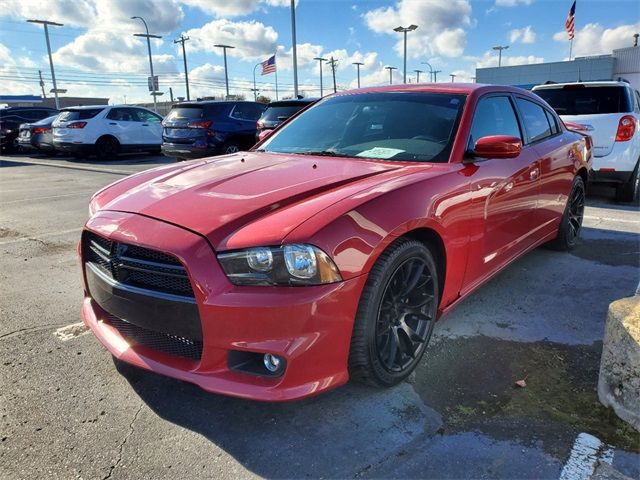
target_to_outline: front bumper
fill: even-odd
[[[105,347],[120,360],[164,375],[193,383],[210,392],[263,401],[282,401],[298,399],[317,394],[345,383],[348,379],[347,364],[352,329],[360,294],[367,278],[359,277],[335,284],[310,287],[242,287],[232,285],[221,270],[214,252],[204,238],[176,226],[133,214],[102,211],[89,220],[86,228],[99,235],[121,242],[126,242],[172,254],[185,266],[192,284],[202,331],[202,354],[200,360],[191,360],[167,354],[139,345],[132,345],[109,321],[104,299],[98,304],[87,281],[87,272],[84,268],[85,298],[82,309],[83,320]],[[286,369],[280,377],[271,377],[242,372],[228,366],[231,351],[270,353],[285,357]],[[181,322],[177,315],[174,321]]]

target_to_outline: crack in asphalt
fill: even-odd
[[[134,432],[134,425],[145,403],[141,403],[129,425],[129,431],[122,441],[119,445],[118,456],[115,463],[110,466],[109,473],[101,480],[106,480],[110,479],[114,471],[122,461],[123,451],[124,447],[127,442],[129,438]]]
[[[31,333],[43,330],[46,330],[53,327],[61,327],[65,324],[47,324],[45,325],[40,325],[32,327],[28,327],[19,329],[0,335],[0,339],[8,338],[22,333]]]

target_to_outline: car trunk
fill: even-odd
[[[612,113],[610,114],[578,115],[560,115],[563,121],[583,126],[586,130],[585,133],[591,136],[594,144],[594,157],[602,157],[610,154],[613,148],[620,119],[626,114],[622,113]]]
[[[182,144],[193,144],[198,141],[202,141],[206,142],[206,137],[214,128],[212,116],[222,114],[227,107],[224,105],[195,105],[180,105],[173,108],[167,117],[163,122],[163,141],[167,143]]]

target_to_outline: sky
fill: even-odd
[[[153,67],[166,98],[171,87],[175,97],[185,97],[184,69],[181,46],[173,42],[183,34],[189,38],[186,44],[191,97],[225,95],[223,51],[214,44],[227,44],[236,47],[227,51],[230,92],[252,98],[254,66],[275,54],[278,72],[278,98],[293,95],[291,0],[47,0],[45,9],[42,0],[0,0],[0,95],[41,94],[37,70],[41,70],[47,93],[52,87],[43,26],[25,22],[31,17],[64,23],[63,27],[49,27],[58,88],[67,89],[67,95],[107,97],[111,103],[150,102],[147,84],[149,65],[145,40],[132,35],[145,31],[141,21],[129,17],[143,16],[152,33],[163,37],[152,41]],[[422,70],[420,82],[429,81],[429,69],[438,70],[437,81],[451,81],[450,74],[456,74],[455,81],[472,81],[477,67],[497,66],[498,57],[492,46],[510,46],[502,54],[502,66],[566,60],[569,55],[569,43],[564,25],[572,0],[349,0],[298,0],[296,6],[299,93],[311,97],[320,96],[318,57],[336,59],[336,83],[339,90],[357,87],[355,62],[361,62],[361,86],[388,84],[390,72],[383,67],[394,66],[393,83],[402,83],[403,35],[392,30],[398,26],[419,25],[416,30],[407,34],[407,77],[412,84],[416,79],[415,69]],[[577,0],[573,56],[608,54],[612,49],[633,45],[633,34],[640,31],[640,3],[636,0]],[[275,74],[261,75],[261,66],[255,67],[258,92],[275,100]],[[333,86],[329,64],[323,64],[324,94]]]

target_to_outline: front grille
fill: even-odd
[[[121,335],[130,341],[148,348],[168,354],[192,360],[200,360],[202,355],[202,342],[171,334],[158,332],[141,327],[127,322],[112,315],[107,315],[107,322],[119,331]]]
[[[85,232],[83,243],[83,250],[85,262],[92,263],[103,273],[122,284],[159,292],[194,298],[193,290],[186,271],[178,259],[165,253],[143,247],[112,241],[89,232]]]

